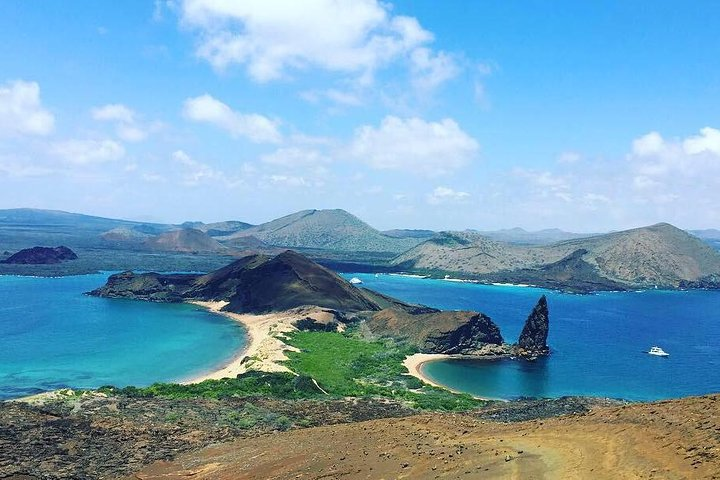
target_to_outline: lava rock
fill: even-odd
[[[51,247],[43,247],[38,246],[24,249],[12,255],[7,259],[0,261],[0,263],[13,264],[56,264],[68,260],[74,260],[78,258],[76,254],[72,250],[65,246]]]
[[[534,359],[540,356],[549,354],[550,350],[547,344],[547,340],[549,329],[549,314],[546,296],[544,294],[539,300],[527,319],[516,346],[516,352],[518,356],[529,359]]]

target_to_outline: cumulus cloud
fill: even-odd
[[[349,149],[352,155],[376,169],[391,169],[427,175],[445,174],[456,170],[464,166],[477,155],[479,148],[478,142],[460,128],[454,120],[447,118],[437,122],[429,122],[419,118],[402,119],[394,116],[386,116],[378,127],[364,125],[356,130]]]
[[[108,104],[103,106],[92,109],[92,117],[97,120],[106,121],[118,121],[126,123],[134,123],[135,112],[126,106],[121,104]]]
[[[78,165],[85,165],[99,163],[103,163],[118,160],[125,156],[125,150],[122,145],[112,140],[82,140],[72,139],[55,143],[50,146],[50,153],[62,159],[68,163]]]
[[[199,122],[209,123],[228,132],[234,137],[244,137],[255,143],[279,143],[282,138],[276,122],[262,115],[252,113],[247,114],[234,111],[227,105],[208,94],[188,99],[184,102],[183,115],[188,119]]]
[[[452,76],[454,61],[444,53],[434,54],[427,50],[416,51],[433,41],[433,35],[422,27],[416,18],[391,14],[391,5],[375,0],[275,0],[271,2],[262,0],[228,1],[206,0],[184,0],[181,6],[181,19],[183,25],[198,32],[197,55],[206,60],[217,70],[223,70],[234,64],[245,66],[250,77],[261,83],[284,77],[288,71],[299,71],[313,68],[355,75],[364,84],[370,83],[376,70],[398,59],[411,57],[412,67],[417,69],[428,84],[436,84]]]
[[[128,142],[138,142],[146,139],[150,133],[158,130],[161,126],[160,122],[148,123],[143,123],[137,120],[137,115],[135,111],[128,107],[122,104],[108,104],[103,106],[94,108],[91,111],[92,118],[98,121],[114,122],[115,126],[116,135],[121,139]]]
[[[411,70],[413,75],[412,82],[416,89],[423,91],[431,90],[437,87],[443,83],[455,77],[459,72],[459,67],[451,55],[445,52],[439,52],[435,54],[428,48],[417,48],[411,54]]]
[[[637,156],[643,157],[660,154],[666,149],[665,141],[661,135],[657,132],[651,132],[634,140],[632,144],[632,153]]]
[[[700,130],[700,135],[687,138],[683,142],[683,148],[686,154],[695,155],[705,153],[713,154],[720,157],[720,130],[709,127],[705,127]]]
[[[42,106],[40,96],[40,88],[38,83],[16,80],[0,85],[0,136],[35,135],[46,135],[52,132],[54,127],[54,116]]]
[[[443,203],[463,201],[470,197],[469,193],[461,191],[457,191],[451,188],[440,186],[434,189],[426,198],[427,202],[432,205],[438,205]]]

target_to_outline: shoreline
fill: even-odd
[[[296,329],[290,323],[296,319],[290,312],[274,313],[261,315],[241,314],[221,310],[228,303],[223,301],[191,301],[187,303],[203,308],[212,313],[224,316],[242,325],[246,331],[247,343],[232,356],[230,360],[224,362],[203,373],[194,375],[177,382],[183,384],[191,384],[198,383],[208,380],[219,380],[225,378],[234,378],[250,370],[256,370],[268,372],[291,372],[288,368],[278,362],[286,359],[284,351],[294,349],[277,338],[274,334],[286,332]]]
[[[470,358],[477,359],[493,360],[500,357],[496,356],[479,358],[475,356],[448,354],[436,354],[416,353],[405,358],[402,364],[407,368],[409,373],[406,374],[414,377],[425,383],[437,388],[441,388],[457,394],[467,394],[479,400],[507,402],[511,400],[496,398],[482,397],[454,389],[436,382],[422,372],[422,366],[427,363],[443,360],[464,359]]]

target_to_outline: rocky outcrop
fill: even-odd
[[[547,344],[547,340],[549,329],[549,314],[546,296],[544,294],[539,300],[528,317],[515,348],[516,355],[528,359],[535,359],[541,356],[549,354],[550,350]]]
[[[56,264],[64,261],[78,259],[77,255],[72,250],[65,246],[51,247],[43,247],[38,246],[22,250],[12,255],[8,258],[0,262],[8,264]]]
[[[299,319],[292,323],[297,329],[307,331],[324,331],[333,332],[343,330],[346,323],[348,323],[348,319],[344,313],[335,310],[317,307],[301,307],[290,311]]]
[[[459,354],[466,355],[488,355],[509,354],[509,347],[505,345],[499,328],[489,317],[481,313],[466,311],[438,311],[431,313],[414,314],[396,309],[385,309],[375,314],[365,322],[365,326],[371,335],[377,337],[388,337],[405,341],[417,347],[423,353]]]
[[[198,275],[186,274],[167,274],[149,273],[137,274],[131,271],[126,271],[117,274],[111,275],[105,285],[89,293],[90,295],[111,298],[119,298],[160,302],[181,302],[185,300],[185,295],[190,289]]]

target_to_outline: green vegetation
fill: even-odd
[[[380,397],[406,402],[411,406],[420,409],[454,411],[467,410],[480,406],[484,403],[466,394],[456,394],[446,390],[426,385],[414,377],[408,375],[402,363],[406,356],[413,354],[416,350],[412,347],[389,340],[379,341],[365,341],[353,329],[346,333],[324,332],[294,332],[283,338],[286,343],[299,349],[299,352],[288,352],[287,366],[298,375],[283,373],[250,372],[234,379],[210,380],[201,383],[187,385],[159,383],[143,388],[133,387],[117,388],[109,386],[99,388],[102,393],[134,397],[211,398],[266,396],[283,399],[323,399],[345,397]],[[250,428],[254,415],[242,414],[230,423],[241,428]],[[266,420],[262,423],[271,423],[282,429],[283,419]]]
[[[290,373],[278,373],[250,372],[238,378],[218,380],[209,380],[195,384],[156,383],[148,387],[140,388],[132,386],[121,388],[106,386],[99,388],[100,393],[115,394],[132,397],[148,397],[191,398],[197,397],[212,398],[244,397],[258,395],[286,399],[312,398],[325,395],[312,384],[312,388],[308,387],[302,376],[296,376]]]
[[[285,342],[297,348],[301,352],[288,352],[286,365],[295,372],[315,379],[321,387],[331,395],[358,397],[378,396],[406,401],[416,408],[436,410],[466,410],[480,406],[483,403],[466,394],[456,394],[443,389],[427,386],[414,377],[406,375],[407,371],[402,364],[405,357],[417,352],[414,348],[391,340],[379,341],[366,341],[351,333],[344,334],[328,332],[293,332],[286,337]]]

